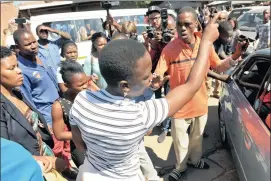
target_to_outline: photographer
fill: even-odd
[[[163,18],[167,17],[165,18],[167,19],[162,19],[161,15],[161,10],[159,7],[155,6],[151,6],[148,10],[147,14],[149,21],[150,26],[148,31],[142,33],[145,41],[145,46],[149,52],[151,56],[152,60],[152,74],[155,70],[162,51],[165,46],[171,41],[175,38],[176,30],[176,23],[174,19],[170,16],[167,16],[167,13],[165,13]],[[159,136],[157,141],[159,142],[157,143],[162,143],[165,139],[169,130],[171,118],[167,118],[162,124],[162,132]],[[162,88],[160,87],[159,89],[155,91],[155,97],[157,98],[161,98],[162,96]],[[168,81],[163,81],[165,82],[164,87],[164,94],[166,95],[169,90],[169,86]],[[163,41],[165,40],[163,37],[163,33],[164,33],[170,37],[170,41]],[[151,34],[153,34],[153,38],[149,38]],[[164,29],[167,32],[163,32]],[[165,77],[166,80],[169,77]],[[166,25],[168,26],[164,27],[162,27]],[[167,73],[164,74],[167,75]]]

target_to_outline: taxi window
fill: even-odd
[[[57,30],[66,32],[70,34],[72,38],[72,39],[76,39],[76,34],[73,33],[75,27],[74,26],[74,22],[71,20],[67,20],[69,21],[63,21],[51,22],[47,22],[43,23],[43,25],[48,26],[54,29],[58,29]],[[48,37],[49,39],[54,41],[55,40],[56,40],[61,37],[57,34],[49,32]]]
[[[73,41],[77,42],[88,41],[90,40],[91,34],[91,33],[96,32],[103,32],[102,21],[101,19],[81,19],[79,20],[69,20],[65,21],[47,22],[43,23],[43,24],[52,28],[55,29],[62,31],[67,32],[71,35]],[[51,40],[55,40],[59,38],[61,38],[57,34],[49,32],[49,39]]]
[[[75,25],[77,32],[76,30],[77,39],[75,40],[76,42],[89,41],[91,37],[92,34],[96,32],[103,32],[102,21],[101,19],[83,19],[81,20],[75,20]]]

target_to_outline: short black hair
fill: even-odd
[[[65,60],[67,61],[62,61],[60,64],[60,73],[62,76],[62,78],[64,82],[65,83],[69,84],[71,81],[71,79],[74,74],[83,73],[84,73],[83,67],[77,62],[70,60]]]
[[[15,44],[19,45],[19,41],[22,39],[20,39],[23,34],[28,34],[32,35],[32,32],[26,29],[20,29],[16,30],[13,34],[13,37]]]
[[[220,34],[227,35],[229,34],[229,32],[233,31],[233,28],[230,22],[228,21],[223,21],[219,23],[219,25],[218,30]]]
[[[9,57],[13,55],[13,52],[8,48],[4,46],[1,46],[1,51],[0,58],[3,59]]]
[[[67,47],[71,46],[75,46],[77,49],[77,46],[75,42],[71,40],[67,40],[63,42],[62,45],[61,50],[61,54],[60,54],[64,59],[64,52],[66,51]]]
[[[107,41],[106,35],[102,32],[97,32],[93,34],[91,38],[92,43],[92,47],[91,52],[96,52],[97,50],[95,46],[95,41],[99,38],[105,38]]]
[[[36,29],[36,34],[38,34],[39,29],[42,25],[43,26],[45,25],[41,24],[37,26]]]
[[[197,12],[195,11],[196,10],[189,6],[185,6],[178,11],[178,15],[185,13],[191,13],[196,21],[198,18]]]
[[[135,66],[138,60],[143,57],[147,50],[145,49],[144,45],[136,41],[129,39],[125,40],[121,39],[123,40],[114,40],[109,43],[103,48],[99,57],[99,65],[101,73],[108,85],[115,86],[117,86],[118,83],[123,80],[133,80],[134,78],[134,72]]]
[[[127,34],[121,33],[117,33],[113,35],[112,40],[123,39],[130,39],[125,35]]]

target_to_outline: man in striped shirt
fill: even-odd
[[[214,18],[213,22],[206,27],[207,31],[203,35],[198,57],[191,72],[190,77],[187,83],[172,90],[165,98],[150,100],[144,102],[136,103],[129,98],[141,95],[146,88],[150,85],[153,79],[151,72],[152,65],[150,55],[142,44],[133,40],[115,40],[109,43],[102,51],[99,60],[101,72],[108,85],[107,89],[95,92],[85,91],[80,92],[75,100],[70,112],[70,122],[72,126],[73,139],[78,149],[86,150],[86,158],[84,164],[80,167],[80,171],[77,180],[85,180],[114,181],[118,180],[125,181],[141,181],[145,180],[140,170],[138,155],[139,144],[146,133],[150,129],[161,122],[167,117],[172,115],[176,112],[191,99],[200,87],[205,76],[208,63],[208,53],[213,42],[218,36],[217,24],[214,23],[216,19]],[[156,81],[152,83],[155,85]]]

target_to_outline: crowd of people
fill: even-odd
[[[160,8],[152,5],[146,13],[150,26],[155,29],[154,36],[150,37],[148,32],[143,32],[144,43],[138,41],[135,22],[129,21],[118,23],[113,17],[109,16],[103,25],[105,30],[112,33],[94,32],[89,32],[87,37],[92,43],[91,54],[87,57],[83,66],[78,63],[78,47],[68,32],[59,31],[44,25],[36,26],[36,32],[32,32],[29,27],[18,26],[13,34],[14,46],[1,46],[1,151],[10,156],[5,158],[5,164],[13,166],[6,169],[1,166],[5,173],[0,178],[20,180],[50,180],[54,177],[61,181],[66,179],[110,181],[142,181],[146,180],[156,181],[160,179],[144,146],[144,136],[149,135],[154,127],[161,124],[161,134],[157,140],[160,144],[165,140],[170,128],[176,157],[176,167],[169,175],[169,181],[179,181],[188,166],[198,169],[210,169],[208,163],[202,159],[202,142],[205,128],[208,118],[208,96],[210,96],[211,79],[207,79],[207,73],[221,80],[225,80],[229,76],[221,74],[238,64],[242,59],[243,47],[246,42],[241,42],[237,40],[241,33],[239,29],[237,20],[233,18],[228,19],[228,14],[224,12],[211,13],[206,7],[198,13],[192,7],[184,7],[178,11],[177,19],[169,15],[167,19],[167,30],[169,30],[171,41],[167,42],[163,41],[163,34]],[[257,37],[259,41],[258,49],[270,47],[270,35],[264,34],[265,28],[270,28],[270,11],[264,11],[264,24],[257,27]],[[48,40],[48,31],[58,34],[61,38],[55,41]],[[213,96],[219,98],[220,82],[216,80]],[[38,36],[38,41],[35,37],[34,33]],[[20,158],[14,157],[20,154]]]

